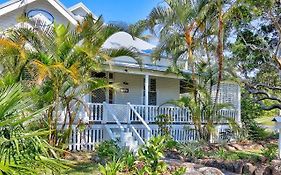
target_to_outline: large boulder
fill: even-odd
[[[197,171],[193,170],[187,172],[183,175],[203,175],[203,174]]]
[[[203,168],[198,168],[200,169],[196,170],[204,175],[224,175],[224,173],[218,169],[217,168],[209,167],[201,167]]]
[[[255,171],[257,167],[251,164],[251,163],[247,163],[243,166],[242,173],[245,174],[252,175]]]
[[[254,172],[253,174],[256,175],[269,175],[270,173],[270,169],[267,168],[267,166],[258,166]]]

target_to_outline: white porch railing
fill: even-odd
[[[182,108],[171,106],[156,106],[148,105],[148,113],[146,117],[146,105],[118,104],[106,104],[111,112],[113,114],[117,117],[120,123],[143,122],[139,120],[141,118],[147,123],[155,123],[157,116],[162,115],[167,115],[171,116],[172,122],[180,124],[181,123],[193,123],[192,118],[190,112],[188,108]],[[89,106],[91,113],[89,117],[89,121],[93,122],[112,123],[117,123],[113,116],[109,114],[105,108],[105,104],[97,103],[89,103]],[[238,110],[232,109],[223,109],[218,112],[219,115],[227,118],[231,118],[237,121],[238,119]],[[227,120],[222,120],[221,123],[227,123]]]

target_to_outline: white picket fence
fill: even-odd
[[[76,125],[72,125],[72,132],[69,144],[69,150],[74,151],[91,151],[95,149],[95,145],[106,140],[109,140],[110,138],[103,124],[98,124],[94,125],[88,125],[85,130],[81,131],[78,129]],[[174,139],[176,141],[182,143],[184,143],[197,140],[196,132],[195,131],[193,126],[192,125],[188,126],[180,125],[172,125],[171,131],[171,135]],[[227,125],[222,125],[217,127],[218,137],[219,135],[219,140],[222,140],[226,138],[223,138],[225,134],[229,128]],[[141,125],[133,125],[136,129],[139,135],[145,140],[147,132],[147,130]],[[150,125],[149,127],[151,128],[153,137],[154,136],[156,136],[160,135],[160,131],[157,125]],[[113,125],[109,127],[117,127]]]

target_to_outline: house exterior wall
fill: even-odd
[[[119,88],[128,88],[130,92],[126,93],[122,93],[120,89],[117,89],[115,92],[114,103],[117,104],[125,104],[129,102],[132,104],[142,104],[142,100],[143,82],[144,76],[140,75],[134,75],[118,73],[114,73],[114,83],[117,83]],[[123,84],[123,82],[129,83],[127,85]]]
[[[55,22],[60,24],[64,24],[67,25],[68,23],[68,19],[66,18],[57,10],[47,1],[43,0],[38,0],[28,5],[17,9],[13,11],[2,16],[1,17],[0,23],[1,23],[0,29],[4,30],[17,24],[18,23],[17,21],[18,17],[24,13],[25,12],[27,12],[31,10],[40,9],[48,11],[55,19]]]
[[[157,105],[161,105],[166,102],[172,100],[179,99],[180,93],[180,80],[178,79],[166,78],[162,77],[158,77],[156,78],[157,88]]]
[[[117,104],[125,104],[129,102],[132,104],[140,105],[143,104],[143,96],[144,80],[144,76],[142,75],[137,75],[118,73],[114,73],[114,83],[117,83],[119,88],[125,88],[129,89],[129,93],[124,93],[119,89],[118,88],[115,92],[114,103]],[[179,91],[180,87],[179,86],[179,81],[181,80],[176,79],[161,77],[152,77],[152,76],[149,78],[156,78],[157,103],[156,105],[161,105],[166,102],[170,100],[174,100],[179,98]]]

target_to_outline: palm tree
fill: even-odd
[[[211,141],[214,137],[216,133],[215,130],[216,123],[222,122],[224,120],[231,121],[232,119],[227,116],[223,116],[219,115],[219,111],[223,109],[229,108],[233,107],[229,104],[216,104],[216,108],[213,107],[215,102],[212,95],[212,91],[210,91],[210,86],[213,86],[217,84],[217,76],[219,72],[218,65],[210,66],[207,61],[200,60],[196,65],[196,74],[195,78],[197,86],[197,100],[194,99],[192,95],[188,94],[178,100],[173,100],[166,103],[171,104],[184,108],[189,108],[190,112],[195,128],[198,138],[207,141]],[[187,91],[191,93],[194,86],[191,76],[182,74],[184,77],[187,84]],[[224,80],[229,80],[230,82],[232,76],[230,71],[225,69],[224,72]],[[232,128],[234,128],[235,123],[230,123],[233,125]]]
[[[37,120],[42,118],[43,109],[37,111],[33,111],[34,106],[32,104],[32,100],[23,92],[23,88],[18,84],[12,86],[0,89],[0,160],[0,174],[38,174],[46,172],[50,172],[58,173],[63,168],[67,168],[61,162],[61,160],[50,158],[54,156],[48,153],[55,151],[40,137],[47,135],[48,131],[40,129],[41,130],[32,130],[33,125],[36,125]]]
[[[104,25],[102,19],[95,20],[92,16],[88,15],[82,23],[80,23],[74,31],[68,26],[57,24],[50,26],[39,27],[33,24],[39,24],[30,21],[31,28],[21,28],[12,30],[8,36],[3,39],[3,43],[7,42],[12,44],[17,43],[23,43],[20,48],[24,49],[24,63],[19,66],[19,75],[28,74],[25,76],[21,76],[21,82],[28,82],[28,86],[35,87],[33,91],[37,100],[39,107],[50,105],[45,114],[48,122],[49,132],[49,144],[57,146],[67,142],[71,129],[71,125],[77,116],[79,111],[84,108],[88,111],[84,101],[82,97],[86,94],[91,92],[96,89],[109,86],[104,80],[98,79],[91,76],[92,72],[101,71],[104,62],[112,58],[125,55],[137,58],[137,54],[131,50],[126,48],[114,49],[105,49],[102,47],[105,41],[113,34],[120,29],[111,25]],[[9,54],[6,58],[15,61],[22,53],[18,52],[14,55]],[[58,122],[62,115],[64,115],[64,122],[61,128],[58,130]],[[4,51],[9,47],[0,43]],[[5,68],[11,66],[3,63]],[[68,122],[68,127],[65,131],[66,122]],[[67,133],[65,134],[59,134],[58,132]],[[61,139],[60,135],[63,135]]]
[[[149,29],[153,33],[159,37],[159,43],[152,56],[155,59],[160,59],[164,57],[173,58],[174,64],[173,66],[177,66],[178,60],[185,61],[184,69],[191,69],[193,82],[196,88],[195,75],[195,68],[194,51],[197,46],[196,41],[203,32],[205,26],[205,22],[207,13],[209,7],[208,0],[183,0],[179,1],[169,0],[164,0],[165,4],[164,5],[160,5],[154,8],[149,15],[148,18],[137,23],[133,29],[139,33],[139,28],[143,29]],[[196,100],[197,96],[196,89],[193,90],[194,97]]]

